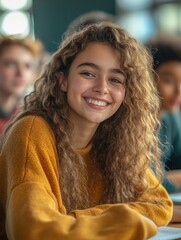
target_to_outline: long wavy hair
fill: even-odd
[[[60,165],[60,186],[64,205],[68,212],[74,209],[84,209],[91,206],[87,192],[85,171],[84,161],[74,149],[71,145],[71,135],[72,125],[69,120],[69,107],[67,100],[66,93],[60,90],[60,83],[56,76],[58,72],[63,72],[66,76],[69,72],[69,69],[73,61],[80,52],[91,42],[101,42],[109,44],[119,52],[121,56],[120,66],[124,69],[126,76],[126,82],[125,84],[126,92],[124,100],[117,112],[111,117],[100,124],[92,140],[92,146],[90,155],[96,167],[101,174],[102,180],[104,184],[103,194],[100,200],[100,204],[109,203],[120,203],[136,201],[144,192],[148,190],[148,184],[145,178],[145,173],[148,166],[153,168],[158,177],[161,177],[161,167],[159,161],[160,152],[158,146],[157,127],[159,123],[157,119],[159,105],[159,101],[152,77],[152,59],[145,48],[133,38],[123,29],[118,25],[110,23],[100,23],[91,25],[78,32],[76,32],[64,40],[61,44],[57,52],[53,55],[49,62],[45,67],[40,77],[35,84],[34,91],[25,98],[25,103],[23,112],[19,115],[15,121],[27,115],[38,115],[44,118],[51,126],[55,136]]]

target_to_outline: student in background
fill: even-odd
[[[34,78],[35,69],[34,62],[36,61],[38,54],[38,50],[34,41],[30,37],[22,38],[15,36],[10,37],[2,36],[0,38],[0,136],[4,130],[7,125],[13,118],[17,112],[21,100],[28,86]]]
[[[109,22],[116,23],[116,17],[113,15],[103,11],[91,11],[80,15],[75,19],[71,22],[68,28],[69,35],[70,33],[71,35],[74,31],[78,31],[91,24],[103,22]]]
[[[160,112],[159,114],[161,122],[160,137],[161,143],[163,144],[162,149],[163,153],[162,160],[164,162],[167,173],[167,177],[164,182],[164,185],[169,192],[176,192],[181,190],[181,171],[171,171],[181,169],[181,118],[179,112],[179,108],[181,105],[181,37],[177,36],[171,36],[159,35],[151,39],[147,44],[151,50],[153,56],[154,64],[155,75],[155,79],[160,97]]]
[[[154,130],[158,122],[157,118],[159,105],[159,101],[153,82],[151,70],[151,58],[145,48],[118,26],[110,23],[101,23],[92,25],[71,35],[63,41],[58,50],[53,56],[35,85],[35,90],[25,100],[24,110],[9,127],[6,132],[1,146],[0,165],[0,217],[1,236],[16,240],[51,239],[77,239],[81,240],[92,239],[96,240],[101,239],[107,240],[114,239],[147,239],[157,233],[157,226],[167,225],[172,217],[172,203],[166,191],[159,182],[162,173],[159,160],[158,138]],[[154,165],[157,179],[149,168]]]
[[[181,192],[181,119],[179,109],[181,105],[181,37],[177,36],[157,35],[146,44],[150,49],[153,55],[155,75],[155,79],[160,97],[160,110],[159,115],[161,122],[160,134],[160,139],[162,146],[162,155],[161,159],[164,163],[166,172],[163,184],[169,193],[177,192]],[[181,212],[180,207],[174,205],[174,212],[173,221],[181,221]]]

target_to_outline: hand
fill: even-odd
[[[181,222],[181,205],[174,205],[173,208],[173,214],[172,218],[170,222],[173,223],[177,222]]]
[[[179,189],[181,189],[181,170],[170,170],[172,171],[168,171],[166,174],[167,177],[178,186]]]

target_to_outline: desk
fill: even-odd
[[[151,238],[149,239],[152,240],[170,240],[177,239],[181,240],[181,228],[178,226],[181,226],[181,223],[177,224],[170,224],[167,226],[163,226],[158,228],[158,233],[154,236]]]
[[[170,227],[181,228],[181,223],[171,223],[167,226]]]

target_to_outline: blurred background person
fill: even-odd
[[[47,51],[46,50],[43,44],[39,39],[33,39],[29,37],[25,39],[31,47],[32,45],[33,50],[35,54],[34,57],[34,61],[33,66],[34,76],[31,81],[28,85],[28,86],[25,90],[25,91],[24,95],[26,96],[27,95],[34,90],[34,84],[37,79],[41,73],[45,64],[49,61],[51,54]]]
[[[146,44],[150,49],[153,56],[153,65],[155,72],[155,79],[160,97],[160,117],[161,123],[160,134],[160,139],[162,146],[163,155],[162,156],[162,161],[165,163],[166,177],[163,184],[169,193],[181,191],[181,125],[181,118],[179,113],[179,109],[181,105],[181,36],[163,35],[164,34],[153,37],[150,41],[149,40]]]
[[[32,82],[35,77],[36,73],[36,68],[39,55],[39,51],[40,49],[33,39],[29,37],[24,37],[24,38],[17,36],[10,36],[12,37],[5,36],[1,36],[0,39],[0,135],[2,134],[6,126],[10,122],[17,112],[24,96],[25,92],[27,88]]]
[[[87,12],[83,14],[82,14],[72,21],[69,26],[68,29],[69,34],[73,33],[74,31],[78,31],[84,28],[84,27],[94,23],[107,22],[117,23],[116,22],[116,17],[113,15],[103,11],[89,11],[91,12]]]

